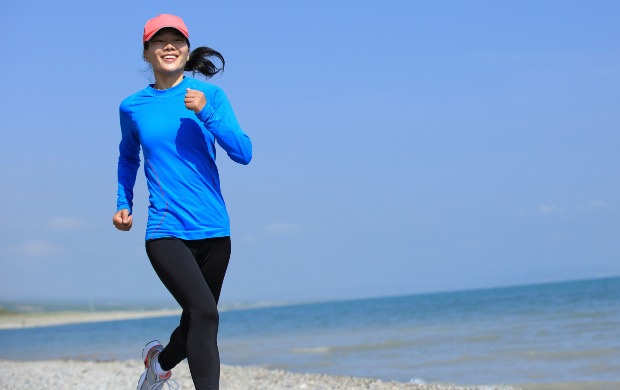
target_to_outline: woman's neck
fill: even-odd
[[[155,79],[156,79],[155,83],[152,87],[158,90],[165,90],[173,87],[179,84],[184,78],[184,73],[178,74],[155,74]]]

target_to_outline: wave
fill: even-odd
[[[321,354],[328,353],[333,349],[330,347],[324,346],[326,347],[321,347],[299,348],[294,348],[290,351],[296,354]]]
[[[325,354],[329,353],[340,354],[346,354],[355,352],[379,350],[396,349],[408,346],[411,343],[399,340],[389,340],[383,342],[360,344],[329,346],[291,348],[291,352],[297,354]]]
[[[618,349],[614,348],[602,348],[598,349],[580,350],[558,351],[541,351],[535,350],[522,352],[521,355],[527,358],[533,359],[552,360],[563,360],[586,359],[590,359],[618,355]]]

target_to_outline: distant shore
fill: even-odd
[[[80,323],[108,321],[147,318],[180,315],[181,309],[168,309],[166,310],[122,311],[96,311],[92,312],[86,311],[65,311],[45,312],[23,313],[12,312],[0,314],[0,329],[17,329]]]

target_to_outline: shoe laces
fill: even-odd
[[[149,390],[159,390],[163,389],[164,384],[168,384],[168,389],[177,390],[179,389],[179,386],[177,382],[171,379],[159,379],[149,387]]]

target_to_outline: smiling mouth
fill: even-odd
[[[174,55],[167,55],[162,58],[165,60],[174,60],[178,57]]]

